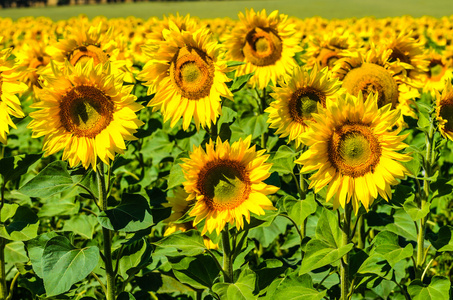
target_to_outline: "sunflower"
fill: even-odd
[[[102,21],[96,26],[87,27],[86,21],[80,21],[68,28],[61,39],[56,43],[52,44],[46,48],[46,52],[56,61],[61,69],[67,59],[72,65],[83,64],[93,58],[94,64],[110,62],[111,67],[113,72],[117,72],[124,73],[124,80],[131,83],[134,79],[131,72],[132,60],[125,59],[127,56],[124,44],[120,42],[122,35],[115,35],[114,28],[110,27],[104,30]]]
[[[428,70],[425,74],[425,83],[423,87],[423,92],[433,95],[444,87],[444,82],[449,79],[453,78],[453,72],[451,68],[448,64],[447,57],[444,55],[436,52],[435,50],[431,49],[428,53],[428,57],[429,61]]]
[[[314,35],[310,37],[306,51],[303,56],[306,61],[306,66],[314,66],[317,62],[322,67],[328,67],[332,70],[335,61],[345,56],[346,50],[353,51],[359,47],[354,35],[346,31],[336,30],[331,32],[320,35]]]
[[[16,59],[9,59],[13,48],[8,48],[0,51],[0,142],[6,145],[7,143],[7,135],[9,132],[9,126],[16,129],[16,127],[10,116],[18,118],[22,118],[25,116],[22,110],[20,101],[16,94],[21,93],[27,90],[27,85],[20,81],[25,74],[24,70],[18,66],[18,63]],[[0,37],[0,42],[2,41],[2,37]]]
[[[59,71],[51,61],[53,76],[44,76],[44,86],[38,96],[40,101],[30,106],[39,110],[29,113],[33,119],[28,126],[33,130],[33,138],[44,136],[43,150],[46,156],[63,150],[63,160],[68,160],[71,167],[77,165],[80,161],[87,170],[91,165],[95,170],[98,156],[105,164],[114,159],[115,153],[123,153],[126,148],[125,140],[135,140],[134,134],[137,128],[143,124],[134,113],[143,107],[135,102],[136,98],[131,92],[133,85],[123,86],[122,75],[112,74],[108,64],[99,63],[95,67],[92,59],[85,64],[79,64],[74,67],[67,61],[64,73]]]
[[[164,41],[153,41],[153,44],[146,45],[143,49],[150,59],[146,64],[143,69],[137,76],[138,80],[145,81],[143,85],[148,86],[148,94],[156,93],[147,106],[152,106],[154,111],[161,110],[165,122],[171,119],[170,127],[174,127],[182,117],[184,130],[188,129],[193,117],[197,129],[201,126],[210,128],[211,123],[215,123],[221,112],[221,96],[233,100],[233,95],[224,83],[230,81],[225,74],[228,70],[226,62],[221,60],[222,50],[221,45],[215,41],[207,28],[201,28],[194,32],[180,30],[175,24],[170,21],[170,29],[163,31]]]
[[[163,33],[164,29],[170,29],[170,23],[175,25],[182,31],[188,31],[192,32],[196,31],[199,26],[195,20],[195,19],[191,18],[189,14],[183,17],[177,13],[176,16],[171,14],[168,17],[164,15],[163,20],[157,22],[150,33],[148,33],[147,38],[151,40],[161,41],[165,40]]]
[[[297,64],[293,57],[298,52],[303,51],[300,46],[301,38],[301,33],[295,30],[295,24],[289,22],[286,15],[273,11],[268,17],[265,10],[257,13],[253,9],[246,11],[246,16],[241,11],[239,14],[240,21],[224,39],[224,44],[228,50],[227,55],[230,60],[235,61],[245,62],[245,64],[239,66],[236,72],[236,77],[254,72],[254,76],[249,80],[253,87],[257,86],[260,89],[265,88],[271,80],[275,85],[280,77],[290,72]]]
[[[437,118],[439,125],[439,130],[442,135],[447,138],[453,141],[453,89],[452,84],[450,80],[445,80],[445,87],[441,93],[436,90],[436,112]]]
[[[240,139],[231,145],[227,141],[223,142],[218,138],[215,146],[212,140],[206,146],[206,151],[199,147],[194,149],[189,158],[184,160],[182,166],[186,180],[183,184],[186,191],[189,195],[187,199],[189,201],[196,199],[196,203],[188,215],[195,216],[194,225],[198,224],[201,220],[206,219],[202,234],[216,230],[218,235],[227,223],[236,224],[236,228],[242,229],[244,225],[243,216],[250,224],[250,212],[260,215],[264,214],[264,209],[274,209],[272,202],[265,196],[277,192],[277,187],[266,184],[262,181],[270,176],[269,170],[272,164],[266,162],[269,155],[264,154],[265,150],[256,151],[254,146],[250,147],[251,141],[251,135],[244,140]]]
[[[36,93],[36,89],[40,89],[41,85],[39,81],[39,70],[43,68],[48,65],[50,61],[50,56],[45,52],[46,44],[42,41],[38,41],[30,40],[22,45],[16,56],[20,61],[21,66],[23,66],[29,69],[24,81],[28,86],[30,90]]]
[[[326,202],[333,198],[333,208],[343,207],[352,200],[353,210],[357,213],[360,201],[367,211],[378,195],[387,200],[392,197],[390,185],[398,184],[397,180],[405,177],[409,172],[400,162],[408,161],[412,158],[407,154],[397,152],[408,146],[403,141],[407,135],[398,136],[400,129],[392,131],[392,127],[399,118],[400,110],[391,110],[389,104],[379,109],[377,103],[377,95],[369,94],[365,102],[361,93],[356,97],[347,93],[338,97],[337,101],[328,102],[326,108],[318,107],[318,114],[312,114],[316,122],[309,122],[310,130],[303,134],[302,140],[309,148],[295,162],[302,165],[301,172],[318,171],[310,177],[311,182],[309,188],[315,188],[316,193],[328,184]]]
[[[413,33],[411,30],[407,32],[403,31],[397,35],[393,32],[393,36],[387,39],[384,43],[384,47],[392,50],[392,51],[389,57],[389,62],[393,62],[398,61],[406,71],[409,78],[420,81],[419,76],[428,71],[429,61],[425,53],[424,46],[421,42],[417,41],[412,37]]]
[[[290,141],[295,140],[297,148],[300,144],[299,137],[307,128],[306,120],[313,120],[311,114],[317,112],[317,104],[320,103],[324,108],[327,101],[334,101],[337,94],[342,92],[343,89],[340,90],[341,84],[337,79],[330,79],[330,73],[326,67],[319,71],[316,64],[310,73],[307,68],[297,67],[293,70],[293,74],[287,77],[279,83],[279,87],[273,87],[274,92],[270,95],[275,99],[266,110],[269,114],[267,122],[270,123],[270,128],[277,128],[276,133],[283,137],[289,136]]]
[[[334,77],[338,77],[342,81],[342,85],[350,95],[358,96],[358,92],[362,92],[365,98],[370,93],[377,94],[377,103],[379,108],[391,103],[391,108],[399,108],[402,113],[398,122],[398,126],[406,126],[402,115],[410,116],[417,119],[417,113],[414,111],[415,103],[414,99],[419,96],[418,88],[420,87],[418,83],[413,81],[409,84],[409,80],[402,70],[402,66],[397,62],[390,62],[390,56],[393,50],[376,47],[373,43],[370,48],[363,56],[360,52],[350,53],[348,57],[343,58],[337,61],[333,69]]]

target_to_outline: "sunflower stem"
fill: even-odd
[[[7,241],[4,237],[0,237],[0,300],[3,300],[7,298],[8,294],[7,286],[6,281],[5,260],[5,249]],[[3,182],[1,188],[0,195],[1,199],[0,208],[0,215],[4,204],[5,199],[4,198],[5,191],[6,187],[6,182],[5,178],[3,178]],[[0,220],[0,225],[3,225],[1,221]]]
[[[230,240],[228,223],[222,231],[223,256],[223,267],[225,279],[226,284],[227,283],[234,283],[233,272],[233,264],[230,245]]]
[[[349,268],[349,253],[347,253],[341,258],[340,274],[341,296],[340,300],[344,300],[348,299],[349,289],[349,280],[348,276]],[[344,213],[343,218],[343,225],[341,229],[342,231],[342,246],[349,244],[350,240],[350,235],[352,207],[350,204],[346,204]]]
[[[363,215],[360,215],[357,221],[357,225],[358,237],[357,247],[360,249],[364,249],[365,247],[365,227]]]
[[[102,230],[103,234],[105,265],[107,283],[107,289],[106,300],[116,300],[115,291],[115,276],[113,268],[111,246],[112,246],[111,235],[111,231],[103,226]],[[108,208],[106,189],[105,182],[104,166],[103,162],[99,162],[97,170],[97,180],[99,193],[99,197],[100,207],[105,212]]]
[[[426,205],[429,200],[430,189],[429,180],[432,174],[433,160],[434,155],[433,154],[434,146],[433,148],[434,138],[434,123],[432,119],[431,120],[429,130],[425,136],[426,146],[426,152],[424,170],[425,172],[424,177],[423,188],[423,192],[420,196],[420,208],[422,208]],[[424,238],[425,240],[426,225],[429,215],[429,214],[424,217],[420,219],[418,231],[417,242],[417,251],[416,268],[417,278],[421,279],[423,275],[425,258]]]

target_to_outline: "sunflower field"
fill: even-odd
[[[414,17],[327,19],[319,17],[300,19],[273,11],[247,9],[238,13],[238,21],[227,18],[205,19],[179,14],[144,20],[136,17],[115,18],[78,16],[57,22],[45,17],[0,18],[0,299],[120,299],[270,300],[359,299],[451,299],[453,269],[453,17]]]

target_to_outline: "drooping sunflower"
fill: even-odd
[[[275,99],[265,111],[269,113],[268,122],[271,128],[277,128],[276,134],[280,134],[280,137],[284,137],[289,136],[289,141],[295,140],[297,148],[300,144],[300,135],[305,132],[308,127],[306,123],[307,120],[313,120],[311,114],[317,112],[318,103],[325,107],[327,101],[335,101],[337,94],[342,92],[341,83],[338,79],[334,79],[330,78],[331,74],[326,67],[318,71],[318,66],[317,65],[309,72],[308,68],[296,67],[291,76],[284,77],[285,79],[280,82],[279,87],[273,87],[274,92],[270,95]]]
[[[16,94],[22,93],[27,90],[27,85],[20,81],[25,74],[25,70],[20,68],[16,59],[9,59],[13,48],[8,48],[0,51],[0,142],[6,145],[7,143],[7,135],[9,132],[9,127],[16,128],[11,116],[18,118],[22,118],[25,116],[22,110],[20,101]],[[0,42],[2,41],[2,37],[0,37]]]
[[[344,57],[346,53],[345,51],[356,51],[358,44],[354,35],[344,30],[337,30],[319,35],[312,35],[309,40],[308,47],[303,55],[307,66],[313,66],[317,63],[322,67],[328,67],[332,69],[335,62],[339,59]]]
[[[367,211],[378,195],[387,200],[392,196],[390,185],[398,184],[398,179],[403,179],[409,172],[400,162],[408,161],[412,158],[407,154],[399,153],[407,146],[403,141],[407,135],[398,135],[401,129],[391,130],[399,117],[399,110],[391,109],[390,104],[378,109],[377,95],[369,94],[365,102],[360,91],[358,98],[347,93],[342,95],[335,101],[328,102],[326,108],[319,106],[317,114],[313,114],[315,121],[309,122],[310,130],[303,134],[301,139],[309,148],[295,162],[302,165],[301,172],[318,171],[310,177],[310,188],[314,188],[317,194],[323,187],[328,186],[327,191],[326,202],[333,198],[333,208],[343,207],[352,200],[354,211],[358,211],[360,201]]]
[[[227,56],[230,60],[244,62],[246,63],[238,67],[236,77],[254,72],[254,76],[250,80],[251,85],[260,89],[264,88],[272,81],[275,85],[280,77],[290,72],[297,64],[293,57],[298,52],[303,51],[300,46],[301,38],[301,32],[297,32],[295,28],[295,24],[288,21],[287,15],[280,14],[276,9],[268,17],[264,9],[260,12],[256,12],[252,9],[246,11],[245,17],[241,11],[239,14],[240,21],[224,39],[224,44],[228,50]]]
[[[195,216],[194,225],[205,219],[205,225],[202,234],[216,230],[218,235],[227,223],[236,224],[236,228],[241,229],[244,225],[243,216],[250,224],[250,212],[260,215],[265,213],[263,209],[269,210],[274,209],[272,202],[266,196],[276,192],[279,188],[262,182],[270,176],[269,170],[272,164],[265,162],[269,156],[264,154],[265,150],[256,151],[255,146],[250,147],[251,143],[251,135],[244,140],[241,139],[231,145],[227,141],[223,142],[218,138],[215,145],[211,140],[206,146],[206,152],[201,146],[194,149],[189,158],[184,160],[182,166],[186,180],[183,184],[186,191],[189,195],[187,199],[189,201],[196,199],[196,203],[188,215]]]
[[[402,66],[397,62],[390,62],[390,56],[393,50],[380,47],[376,47],[373,43],[370,48],[363,56],[360,52],[352,53],[348,56],[337,61],[333,69],[334,76],[338,78],[342,81],[342,86],[349,93],[357,97],[359,92],[362,92],[365,98],[370,93],[377,94],[377,103],[379,108],[391,103],[391,108],[399,108],[402,113],[398,122],[398,126],[404,126],[406,125],[402,116],[406,115],[417,119],[417,115],[414,109],[415,104],[414,100],[419,94],[418,90],[419,84],[415,82],[408,83],[408,78],[402,70]]]
[[[444,89],[443,89],[442,93],[436,90],[436,112],[437,118],[439,125],[439,130],[442,135],[447,138],[453,141],[453,88],[450,80],[446,80]]]
[[[181,30],[170,20],[169,29],[163,31],[164,41],[153,41],[154,44],[146,45],[143,49],[149,59],[143,69],[137,76],[139,80],[144,81],[143,85],[148,86],[148,94],[156,93],[147,106],[152,106],[154,111],[161,110],[165,122],[171,120],[170,126],[174,127],[179,120],[183,119],[183,129],[187,130],[193,118],[197,130],[200,126],[210,128],[211,124],[216,122],[217,118],[221,113],[221,96],[233,100],[233,96],[225,83],[231,80],[225,74],[228,70],[226,62],[222,60],[222,46],[213,39],[212,35],[207,28],[201,28],[194,32]]]
[[[138,127],[144,123],[134,114],[143,107],[135,102],[136,98],[131,92],[133,85],[123,86],[123,76],[118,74],[112,74],[108,64],[99,63],[95,67],[92,59],[85,64],[73,66],[67,62],[63,73],[51,63],[53,72],[51,76],[43,75],[44,85],[38,96],[40,101],[30,106],[39,110],[29,113],[33,119],[28,126],[33,130],[32,137],[36,138],[44,136],[43,147],[46,157],[63,149],[63,160],[68,160],[71,167],[81,163],[87,170],[90,166],[95,169],[98,158],[106,164],[113,160],[116,153],[123,153],[126,148],[125,141],[136,139],[133,135]]]

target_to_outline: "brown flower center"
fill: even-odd
[[[170,66],[170,77],[173,83],[183,97],[192,100],[198,100],[209,95],[212,87],[215,73],[215,67],[212,59],[203,51],[199,49],[187,46],[180,49],[175,56]]]
[[[103,63],[107,61],[108,60],[108,56],[107,55],[102,49],[97,46],[93,45],[90,45],[86,46],[81,46],[72,52],[69,56],[69,60],[71,64],[75,66],[78,63],[86,63],[89,59],[93,58],[94,65],[96,65],[101,62]]]
[[[96,136],[109,125],[113,118],[114,104],[110,97],[100,90],[95,87],[82,85],[73,88],[62,97],[60,104],[60,119],[64,128],[69,132],[73,133],[75,136],[93,138]]]
[[[266,66],[275,64],[282,56],[282,42],[276,31],[270,28],[263,28],[257,27],[248,33],[245,39],[245,43],[243,49],[243,53],[245,57],[248,61],[254,65],[259,66]]]
[[[353,177],[359,177],[369,172],[373,172],[379,162],[381,155],[381,146],[376,136],[375,136],[367,125],[352,123],[350,124],[345,124],[335,129],[328,143],[329,160],[331,163],[341,174]]]
[[[337,52],[326,48],[323,48],[317,58],[319,62],[321,67],[323,68],[327,66],[329,69],[330,71],[333,67],[335,62],[340,58]]]
[[[360,90],[362,92],[365,99],[371,92],[378,95],[378,106],[379,108],[391,103],[393,108],[396,106],[399,95],[397,83],[388,71],[383,67],[379,65],[371,63],[363,63],[360,67],[354,68],[347,73],[343,80],[343,87],[351,94],[357,97]]]
[[[393,49],[392,47],[392,52],[389,58],[389,61],[392,62],[399,60],[404,63],[411,64],[411,61],[410,56],[409,56],[404,53],[399,48],[395,47]]]
[[[245,169],[245,166],[241,165],[238,161],[224,159],[208,162],[206,165],[200,172],[198,176],[197,188],[205,197],[205,203],[210,209],[219,210],[231,209],[235,208],[247,200],[251,190],[251,185],[249,176]]]
[[[305,120],[309,120],[313,119],[311,115],[313,113],[317,113],[317,104],[320,103],[325,107],[326,97],[322,92],[315,89],[311,87],[304,87],[299,89],[292,94],[288,104],[289,108],[289,112],[292,119],[296,122],[305,125]]]

